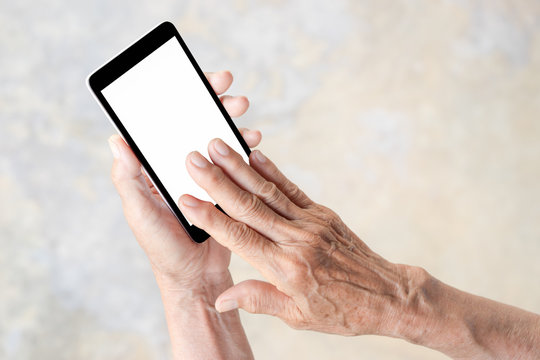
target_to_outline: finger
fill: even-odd
[[[255,280],[246,280],[235,285],[218,296],[215,303],[215,307],[218,312],[224,312],[239,308],[241,308],[251,313],[277,316],[285,320],[289,320],[293,317],[295,312],[298,312],[297,307],[293,299],[277,289],[274,285],[266,282]]]
[[[114,156],[114,160],[111,172],[111,177],[118,193],[122,199],[122,203],[137,205],[144,204],[152,199],[151,193],[141,170],[141,165],[131,150],[122,139],[119,135],[114,135],[109,138],[109,145]]]
[[[120,136],[114,135],[109,138],[109,144],[113,153],[114,159],[113,165],[111,171],[111,177],[120,197],[126,218],[130,224],[141,224],[138,228],[139,230],[143,228],[143,224],[151,224],[159,222],[161,214],[161,202],[153,193],[148,185],[141,169],[141,165],[129,147]],[[145,244],[141,243],[142,248],[146,248]]]
[[[266,204],[270,208],[280,215],[291,220],[300,218],[302,210],[280,191],[274,183],[268,181],[261,176],[250,166],[244,161],[242,157],[220,139],[213,139],[208,146],[208,151],[213,162],[221,168],[229,178],[237,184],[241,188],[250,193],[254,194]]]
[[[236,253],[264,274],[271,278],[275,278],[266,268],[269,258],[273,256],[279,249],[276,245],[243,223],[236,221],[217,209],[212,203],[200,200],[190,195],[182,195],[179,200],[178,204],[183,214],[196,226],[203,229],[222,245]]]
[[[257,130],[252,130],[245,128],[239,128],[239,130],[242,136],[250,148],[253,148],[259,145],[260,141],[261,143],[262,136],[261,132]]]
[[[272,161],[262,154],[261,150],[255,150],[251,152],[249,159],[251,167],[257,171],[260,175],[270,182],[274,183],[279,189],[286,196],[299,207],[304,208],[314,203],[299,187],[288,179],[283,174]]]
[[[244,114],[247,110],[249,106],[249,102],[246,96],[236,96],[224,95],[220,97],[221,101],[228,113],[232,117],[238,117]]]
[[[231,85],[233,81],[233,75],[228,71],[219,71],[217,72],[205,72],[205,75],[210,84],[217,95],[220,95],[226,91]]]
[[[277,236],[285,236],[287,229],[290,225],[286,226],[284,218],[274,212],[263,203],[257,196],[246,191],[240,188],[225,174],[221,168],[211,163],[199,153],[195,151],[189,154],[186,160],[186,166],[189,173],[196,183],[206,191],[223,209],[229,216],[248,225],[261,234],[271,239]]]

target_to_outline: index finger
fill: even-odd
[[[245,224],[241,222],[236,221],[217,209],[212,203],[200,200],[190,195],[182,195],[179,200],[178,204],[183,214],[196,226],[204,230],[213,237],[216,241],[241,257],[262,273],[268,280],[273,281],[277,280],[275,273],[269,265],[272,261],[268,261],[279,253],[280,249],[277,244],[269,240]]]
[[[188,172],[195,182],[209,194],[224,210],[231,217],[248,225],[256,231],[270,239],[281,238],[287,235],[290,231],[291,226],[286,219],[272,210],[255,195],[242,189],[229,178],[220,167],[210,162],[198,152],[191,152],[186,159],[186,165]]]

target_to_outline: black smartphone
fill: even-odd
[[[173,24],[169,22],[163,22],[89,76],[86,83],[117,130],[136,155],[144,169],[165,202],[189,235],[196,242],[204,242],[210,235],[188,222],[176,204],[181,194],[188,193],[203,200],[215,202],[193,181],[186,170],[184,161],[188,153],[195,150],[207,156],[207,145],[212,138],[221,138],[248,161],[250,150]]]

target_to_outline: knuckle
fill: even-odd
[[[249,295],[245,301],[245,310],[251,313],[255,313],[259,312],[262,307],[261,300],[260,298],[252,294],[250,295]]]
[[[332,235],[332,228],[329,223],[326,223],[322,225],[316,226],[315,231],[315,235],[319,238],[323,239],[327,239],[331,237]]]
[[[284,185],[284,189],[285,191],[289,196],[292,200],[298,199],[300,198],[302,193],[300,189],[297,185],[290,181],[287,181]]]
[[[317,205],[317,217],[321,220],[323,224],[331,228],[334,228],[338,226],[341,222],[341,220],[339,216],[332,210],[326,207],[321,205]]]
[[[315,224],[310,237],[307,241],[312,245],[318,245],[324,242],[328,242],[332,237],[332,233],[330,229],[325,225]]]
[[[238,222],[229,222],[229,224],[227,227],[226,232],[233,242],[235,247],[235,250],[242,253],[250,252],[252,248],[252,241],[249,228],[246,224]]]
[[[233,221],[229,222],[228,222],[225,229],[228,236],[232,238],[235,242],[239,239],[245,238],[247,230],[245,225],[246,224]]]
[[[312,223],[310,224],[304,225],[304,228],[297,232],[297,238],[300,243],[306,244],[313,248],[318,248],[321,243],[325,241],[329,233],[329,231],[324,225],[316,223]]]
[[[314,244],[315,243],[317,239],[316,238],[315,231],[308,231],[307,229],[303,229],[303,230],[299,232],[299,236],[298,237],[300,242],[309,244],[310,245]]]
[[[265,202],[270,203],[275,203],[279,198],[281,193],[275,183],[268,181],[263,181],[258,190],[257,193]]]
[[[234,205],[236,210],[239,217],[244,218],[249,218],[256,214],[260,207],[260,200],[254,195],[250,193],[243,191],[237,198]]]

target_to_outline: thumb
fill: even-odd
[[[291,298],[277,289],[274,285],[266,282],[255,280],[247,280],[237,284],[223,292],[216,300],[215,307],[218,312],[226,312],[237,308],[241,308],[251,313],[265,314],[277,316],[284,319],[288,318],[287,314],[289,314],[292,307],[296,308],[296,306]]]
[[[141,170],[141,165],[131,150],[119,135],[113,135],[108,140],[114,159],[111,171],[111,178],[124,204],[129,207],[143,208],[152,205],[152,199],[151,192]]]

